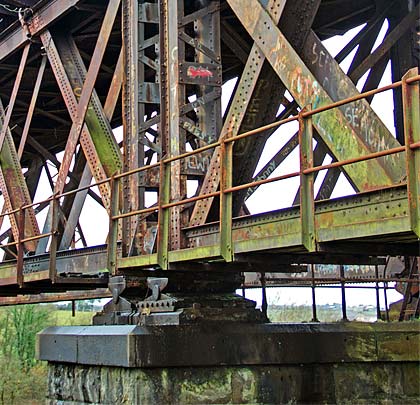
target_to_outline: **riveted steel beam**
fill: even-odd
[[[124,171],[130,171],[144,164],[141,160],[141,150],[144,148],[139,143],[140,122],[144,119],[140,115],[138,74],[139,76],[139,5],[137,0],[122,0],[122,30],[124,61],[124,74],[122,96],[123,124],[124,134]],[[134,174],[123,179],[123,211],[128,212],[136,210],[144,207],[144,196],[140,189],[140,178],[138,174]],[[138,248],[139,241],[136,237],[138,222],[137,216],[122,219],[122,247],[124,256],[128,256],[133,247]]]
[[[403,83],[402,92],[403,96],[404,130],[406,149],[407,187],[408,199],[411,226],[414,232],[420,237],[420,149],[411,150],[410,144],[420,143],[420,89],[419,82],[408,84],[407,80],[411,77],[418,75],[419,69],[413,67],[403,78]]]
[[[46,66],[47,60],[45,54],[42,58],[39,70],[37,76],[33,92],[29,106],[28,111],[25,122],[20,141],[19,143],[18,154],[19,159],[22,159],[23,152],[28,135],[33,116],[40,89]]]
[[[269,15],[257,1],[248,0],[244,3],[236,0],[227,0],[246,29],[256,42],[295,99],[302,107],[312,102],[314,108],[331,103],[331,99],[306,66],[277,27]],[[314,116],[313,123],[319,134],[338,161],[357,156],[363,156],[377,149],[378,143],[372,146],[365,143],[348,123],[344,115],[340,110],[335,109]],[[401,170],[396,170],[384,161],[382,165],[377,161],[366,161],[360,164],[347,166],[345,170],[358,189],[367,190],[390,185],[401,180]],[[246,12],[251,9],[253,10],[253,16]],[[256,19],[254,11],[258,17]]]
[[[31,199],[25,181],[11,133],[8,128],[0,155],[1,164],[0,185],[5,201],[5,211],[11,211],[25,205],[31,204]],[[30,237],[40,234],[34,211],[30,208],[25,216],[25,236]],[[13,235],[16,241],[18,238],[18,227],[14,215],[9,216]],[[32,252],[36,249],[36,241],[25,243],[25,248]],[[4,117],[4,109],[0,100],[0,124],[2,124]]]
[[[405,33],[416,24],[419,17],[420,11],[420,5],[417,5],[410,13],[405,16],[402,20],[385,38],[382,44],[372,53],[367,56],[358,66],[351,74],[351,78],[356,81],[362,77],[364,73],[377,63]]]
[[[2,125],[0,133],[0,148],[1,150],[6,134],[7,130],[9,126],[19,89],[23,76],[28,57],[30,49],[30,43],[24,48],[19,66],[14,84],[5,116]]]
[[[60,245],[60,249],[66,249],[69,247],[76,228],[78,226],[78,222],[83,205],[89,190],[87,189],[76,194],[65,228]],[[121,51],[115,70],[111,86],[104,106],[103,113],[109,122],[112,118],[117,100],[121,91],[123,71],[122,53]],[[90,184],[93,177],[88,162],[85,167],[80,181],[79,188],[85,187]],[[117,173],[118,167],[114,168],[111,175]],[[100,114],[97,118],[102,118]],[[102,145],[105,149],[107,145]],[[112,150],[114,150],[112,145],[110,145]],[[109,133],[107,139],[109,141]],[[100,179],[96,178],[96,182]],[[122,163],[120,160],[120,166]]]
[[[256,87],[258,86],[262,89],[258,93],[261,99],[271,85],[268,80],[259,80],[264,65],[265,57],[258,46],[254,44],[251,50],[246,64],[233,98],[220,135],[221,138],[225,137],[228,133],[234,136],[238,134],[241,127],[242,126]],[[203,195],[217,191],[220,181],[220,148],[216,148],[211,159],[209,168],[207,172],[200,190]],[[211,207],[214,197],[196,202],[190,220],[190,226],[200,225],[205,223]],[[272,14],[274,19],[278,22],[285,6],[286,1],[279,1],[269,0],[268,8]],[[253,115],[255,118],[255,110]]]
[[[5,201],[5,209],[8,211],[14,210],[31,203],[29,192],[23,175],[19,157],[12,136],[9,125],[18,91],[29,51],[29,44],[24,49],[20,65],[8,107],[7,112],[4,111],[3,105],[0,100],[0,124],[1,128],[0,139],[1,150],[0,155],[0,185]],[[39,235],[39,230],[35,215],[33,208],[29,208],[25,214],[24,228],[24,238]],[[15,216],[11,215],[9,218],[11,223],[12,231],[15,240],[19,239],[19,231]],[[27,250],[34,251],[37,245],[37,241],[29,241],[24,245]]]
[[[46,293],[22,295],[19,295],[15,297],[0,297],[0,306],[22,305],[26,304],[43,303],[51,303],[63,301],[78,300],[85,300],[107,298],[111,298],[112,296],[111,292],[106,288],[99,288],[89,291],[72,291],[57,293]]]
[[[395,241],[399,240],[418,245],[418,239],[411,229],[406,187],[400,187],[343,198],[339,200],[324,201],[315,203],[315,229],[317,237],[317,242],[327,246],[331,242],[334,246],[341,241],[349,250],[354,242],[357,246],[356,251],[361,252],[362,241],[379,244],[386,250],[385,243],[391,243],[395,253]],[[270,250],[287,253],[294,249],[303,249],[302,242],[302,223],[300,219],[300,211],[298,207],[291,208],[242,218],[234,218],[232,226],[233,250],[235,258],[238,254]],[[191,245],[199,244],[201,249],[210,249],[219,243],[219,227],[217,223],[186,229],[186,235]],[[400,243],[400,252],[405,251],[404,243]],[[339,253],[339,248],[334,248],[332,252]],[[369,253],[368,243],[364,253]],[[194,252],[189,252],[192,257]]]
[[[77,118],[77,99],[70,82],[54,40],[48,30],[39,35],[46,51],[47,56],[58,85],[70,116],[74,123]],[[106,178],[106,174],[99,160],[88,128],[85,122],[81,132],[80,141],[81,145],[87,158],[87,162],[90,164],[91,172],[98,181]],[[98,187],[105,207],[109,207],[109,187],[105,184]],[[38,253],[43,253],[47,247],[48,239],[40,239],[37,249]],[[50,209],[42,232],[47,233],[51,223],[51,211]],[[56,166],[60,172],[63,162]],[[64,188],[64,185],[59,186]]]
[[[80,96],[76,111],[76,120],[73,121],[62,162],[55,185],[55,192],[62,192],[63,190],[70,166],[72,157],[74,153],[79,137],[83,129],[85,119],[89,106],[89,102],[92,96],[95,83],[111,32],[120,4],[120,0],[110,0],[102,25],[97,42],[83,86],[80,93]],[[48,43],[43,46],[48,46]]]
[[[73,121],[63,157],[54,188],[54,193],[59,193],[63,192],[66,179],[68,175],[70,166],[80,136],[81,134],[81,144],[86,147],[86,141],[92,142],[85,120],[87,115],[97,76],[108,41],[120,4],[120,0],[112,0],[108,5],[97,42],[85,80],[79,94],[79,103],[74,102],[76,98],[66,73],[57,48],[49,32],[47,31],[41,34],[41,40],[47,53],[52,68]],[[38,245],[38,252],[44,252],[48,241],[45,237]],[[45,229],[51,226],[51,208],[44,228]],[[98,171],[98,164],[91,169],[94,174]],[[95,153],[87,154],[91,159],[97,156]],[[90,145],[92,151],[96,146]],[[111,139],[112,135],[108,134],[108,139]],[[119,152],[117,147],[113,150]],[[99,158],[95,160],[99,163]],[[84,72],[78,72],[80,75]],[[107,177],[104,173],[103,177]]]
[[[254,177],[253,180],[254,181],[262,180],[268,178],[280,165],[286,158],[299,144],[298,139],[298,135],[296,132],[287,142],[267,163]],[[245,199],[246,201],[260,186],[255,186],[248,189]]]
[[[333,192],[338,180],[341,173],[340,169],[338,168],[334,168],[328,170],[323,180],[316,196],[316,200],[320,200],[329,199],[331,196]]]
[[[181,129],[180,124],[181,106],[185,99],[185,85],[181,83],[180,64],[185,60],[185,43],[179,39],[179,32],[178,23],[184,15],[184,2],[175,2],[162,0],[160,12],[163,16],[160,27],[161,37],[161,64],[167,68],[161,70],[161,110],[162,124],[161,133],[163,154],[173,157],[185,152],[185,131]],[[180,229],[185,225],[185,214],[180,213],[182,208],[178,206],[170,210],[170,233],[169,242],[171,250],[180,249],[184,245]],[[170,200],[175,201],[182,199],[186,194],[186,177],[182,175],[182,160],[171,163]]]
[[[29,23],[28,28],[32,37],[37,35],[58,19],[62,17],[81,2],[83,0],[51,0],[44,6],[38,10],[36,10]],[[16,51],[22,46],[30,42],[30,38],[26,29],[21,26],[17,26],[5,34],[3,38],[0,39],[0,61],[2,60],[12,53]]]
[[[336,60],[330,54],[312,30],[308,36],[303,50],[301,53],[302,60],[333,102],[358,95],[360,93],[352,81],[352,76],[347,76],[343,71]],[[389,130],[374,111],[366,100],[362,99],[342,106],[339,109],[349,125],[366,149],[372,152],[385,149],[390,149],[399,146],[399,144]],[[403,162],[400,155],[391,155],[378,161],[386,172],[386,175],[394,182],[398,182],[404,177],[405,173]],[[349,181],[353,183],[350,175]]]
[[[93,169],[99,164],[102,166],[106,176],[109,177],[122,169],[122,156],[114,136],[109,122],[110,117],[106,116],[98,96],[94,89],[92,93],[86,115],[85,122],[94,146],[93,152],[94,156],[87,155],[87,159],[94,159],[89,166]],[[80,97],[83,84],[86,79],[86,69],[82,58],[73,39],[68,36],[58,36],[54,38],[59,54],[76,100]],[[101,180],[100,176],[95,176],[97,181]]]

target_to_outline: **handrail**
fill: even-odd
[[[25,205],[19,208],[0,213],[0,217],[13,215],[41,204],[57,202],[61,198],[73,195],[107,183],[117,182],[126,177],[160,167],[160,174],[164,173],[164,168],[176,161],[213,149],[221,147],[228,160],[232,158],[233,148],[226,148],[227,145],[233,144],[237,141],[250,137],[291,122],[298,121],[300,133],[305,121],[315,115],[376,94],[420,81],[420,75],[415,75],[383,87],[365,92],[312,110],[303,109],[296,115],[232,136],[228,133],[222,134],[219,140],[196,149],[176,156],[164,157],[158,163],[154,163],[121,173],[116,173],[112,176],[82,187],[60,193],[55,194],[43,200]],[[395,154],[416,150],[420,148],[420,140],[403,146],[381,151],[369,153],[365,155],[323,165],[302,168],[298,171],[261,180],[255,180],[251,182],[234,186],[221,187],[220,191],[199,195],[177,201],[171,201],[164,203],[160,203],[156,206],[120,213],[113,215],[111,209],[109,215],[111,221],[117,221],[124,218],[156,212],[160,215],[162,211],[178,206],[206,199],[228,195],[244,189],[300,176],[310,176],[317,172]],[[22,238],[18,241],[0,245],[0,249],[16,245],[20,247],[26,242],[56,235],[55,231],[28,238]],[[220,168],[223,172],[223,161]],[[302,149],[301,141],[298,148]],[[114,190],[119,190],[117,186]]]
[[[167,164],[220,146],[222,142],[227,143],[234,142],[290,122],[298,121],[299,114],[294,116],[262,126],[258,128],[237,135],[233,137],[225,138],[222,135],[222,140],[218,141],[179,155],[162,159],[163,164]],[[20,208],[0,213],[0,217],[11,215],[16,213],[23,209],[28,209],[38,205],[68,196],[111,182],[112,179],[119,179],[144,171],[159,167],[160,163],[155,163],[111,176],[83,187],[57,194],[40,201],[25,205]],[[376,89],[362,93],[356,96],[350,97],[337,102],[302,113],[300,115],[304,118],[368,97],[379,93],[399,87],[403,84],[401,80],[392,84]],[[361,157],[357,157],[355,162],[349,160],[338,162],[328,165],[321,166],[311,169],[311,171],[320,171],[326,169],[357,162],[376,158],[405,151],[405,146],[402,146],[388,150],[365,155]],[[406,80],[406,83],[409,84],[420,81],[420,74]],[[412,149],[420,148],[420,142],[416,142],[408,146]],[[258,181],[247,184],[254,185],[258,185]],[[339,163],[346,162],[343,164]]]

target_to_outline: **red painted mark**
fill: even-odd
[[[202,66],[198,67],[190,66],[187,71],[187,76],[190,77],[194,78],[197,77],[202,78],[209,77],[213,77],[213,73],[208,69],[201,67]]]

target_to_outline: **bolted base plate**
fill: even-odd
[[[139,300],[133,297],[127,298],[119,297],[118,302],[112,301],[105,305],[104,309],[93,317],[93,325],[170,325],[193,324],[211,322],[225,322],[260,323],[268,321],[263,313],[255,308],[256,302],[233,293],[217,294],[173,294],[163,294],[161,298],[155,301]]]

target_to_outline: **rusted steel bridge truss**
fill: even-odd
[[[106,287],[109,274],[141,275],[156,269],[179,275],[179,280],[204,277],[211,271],[221,276],[230,272],[279,273],[272,283],[313,282],[315,278],[289,275],[305,271],[305,264],[382,264],[384,255],[419,256],[420,224],[419,6],[418,1],[359,0],[355,1],[217,0],[176,1],[172,0],[30,0],[0,1],[0,122],[0,183],[3,205],[0,219],[3,262],[0,266],[0,295],[5,296],[54,292],[57,298],[79,297],[65,291]],[[277,187],[263,197],[271,199],[293,192],[287,180],[295,177],[300,185],[291,207],[252,216],[246,202],[261,186],[275,182]],[[93,199],[110,220],[104,246],[88,247],[80,219],[87,198]],[[375,94],[385,91],[393,92],[395,136],[370,106]],[[362,25],[356,36],[333,57],[321,41]],[[282,131],[282,138],[268,163],[259,161],[265,146],[285,124],[296,122],[298,131]],[[354,187],[355,195],[330,199],[341,174]],[[234,89],[222,115],[222,84],[236,78]],[[379,88],[389,61],[394,84]],[[390,281],[392,277],[370,278],[361,272],[349,281]],[[342,273],[329,280],[321,275],[317,282],[343,281]],[[117,139],[112,129],[123,125],[123,140]],[[352,60],[346,73],[338,66],[345,58]],[[388,27],[382,41],[375,45],[385,22]],[[290,172],[287,162],[294,159],[300,164]],[[361,92],[355,85],[364,77]],[[46,177],[50,190],[42,182]]]

